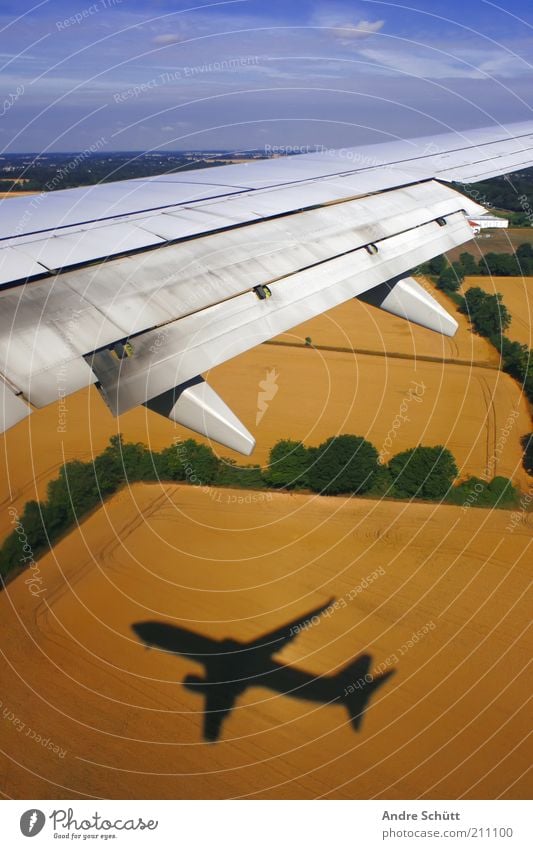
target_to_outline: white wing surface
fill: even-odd
[[[253,451],[254,438],[201,377],[204,371],[354,296],[441,333],[453,335],[458,325],[408,274],[415,266],[469,240],[473,234],[469,219],[485,209],[450,186],[451,182],[469,183],[533,165],[533,122],[510,126],[394,142],[65,190],[0,201],[0,430],[13,426],[35,409],[58,399],[58,384],[66,394],[95,383],[115,416],[141,404],[246,455]]]

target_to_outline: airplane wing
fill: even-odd
[[[246,644],[246,649],[263,650],[269,657],[279,652],[287,645],[298,636],[299,633],[312,625],[314,619],[319,617],[333,602],[335,598],[331,598],[324,604],[298,618],[279,627],[263,635],[255,641]]]
[[[188,630],[179,627],[156,621],[146,621],[133,624],[132,630],[146,646],[154,647],[167,652],[188,657],[198,663],[205,663],[205,658],[213,655],[217,650],[217,641]]]
[[[34,410],[94,383],[114,416],[141,404],[239,452],[251,454],[254,437],[203,379],[201,373],[355,296],[446,335],[454,334],[457,324],[409,275],[410,269],[468,240],[474,235],[468,219],[486,210],[449,184],[453,182],[469,183],[533,165],[533,122],[215,168],[46,193],[0,201],[0,431],[26,418]]]

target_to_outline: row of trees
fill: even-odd
[[[465,272],[462,265],[463,258],[471,258],[475,265],[475,259],[469,254],[462,253],[460,262],[450,263],[445,255],[440,255],[435,257],[420,268],[421,273],[431,276],[434,280],[438,288],[449,293],[455,292],[460,288],[465,276]],[[477,274],[477,271],[472,272]]]
[[[152,451],[142,444],[124,442],[120,435],[114,435],[105,450],[92,461],[86,462],[76,460],[65,463],[60,469],[59,477],[49,482],[45,499],[41,502],[29,501],[19,520],[34,559],[46,548],[51,545],[66,531],[125,483],[146,482],[162,480],[186,480],[186,466],[174,446],[159,452]],[[209,483],[215,479],[220,463],[211,450],[191,439],[180,445],[181,450],[187,452],[188,461],[198,474]],[[19,537],[14,531],[5,541],[0,551],[0,575],[5,576],[20,563],[21,549]]]
[[[251,489],[278,488],[286,490],[309,490],[326,495],[348,494],[405,499],[445,500],[461,504],[478,479],[453,487],[458,472],[454,456],[445,447],[418,447],[399,453],[385,466],[379,464],[377,448],[362,437],[350,435],[332,437],[316,447],[307,447],[298,441],[282,440],[272,448],[268,467],[264,469],[256,465],[238,466],[232,461],[218,458],[209,447],[190,439],[156,453],[140,443],[127,443],[119,435],[112,437],[107,448],[91,462],[71,461],[63,465],[57,478],[49,482],[45,500],[27,502],[19,519],[24,535],[26,561],[38,555],[122,485],[143,481],[173,481],[208,487],[212,486]],[[486,493],[481,497],[476,489],[477,503],[484,506],[508,506],[518,500],[519,494],[507,479],[497,478],[486,484]],[[13,531],[0,550],[0,575],[4,577],[22,563],[20,535]]]
[[[533,403],[533,350],[529,349],[527,345],[511,340],[505,336],[497,336],[491,340],[498,350],[501,356],[502,369],[520,382],[524,393],[530,402]]]
[[[317,447],[306,447],[302,443],[286,440],[278,442],[271,451],[265,477],[269,485],[289,489],[310,489],[315,492],[328,495],[347,494],[384,495],[399,498],[441,499],[445,497],[458,472],[453,456],[449,450],[441,446],[433,447],[417,447],[394,456],[386,466],[379,464],[378,453],[374,445],[360,436],[343,435],[330,438]]]
[[[466,270],[465,274],[475,274],[498,276],[533,276],[533,245],[530,243],[524,243],[519,246],[514,253],[498,253],[492,252],[488,253],[481,258],[477,264],[477,272]],[[471,259],[475,262],[474,256]]]
[[[533,403],[533,351],[526,345],[512,340],[504,335],[511,322],[511,315],[504,303],[501,293],[488,294],[478,287],[470,287],[462,297],[457,292],[466,274],[474,273],[469,266],[470,262],[476,265],[474,258],[469,253],[462,253],[460,263],[455,262],[450,265],[444,256],[436,257],[422,269],[434,278],[437,286],[447,292],[459,306],[459,311],[467,316],[475,332],[487,338],[497,349],[501,356],[501,366],[503,370],[519,381],[527,398]],[[521,257],[520,263],[529,262],[528,273],[533,274],[533,245],[521,245],[517,252]],[[489,255],[484,260],[492,256],[514,260],[513,255]],[[523,264],[521,273],[526,273]]]
[[[492,341],[497,338],[501,338],[511,323],[511,315],[503,302],[502,295],[498,293],[488,294],[478,287],[471,287],[465,293],[458,310],[468,318],[477,334],[488,338]]]
[[[426,273],[433,277],[438,288],[448,293],[458,292],[466,276],[533,276],[533,245],[528,242],[519,246],[514,253],[489,253],[483,256],[478,260],[469,252],[462,252],[459,259],[450,263],[444,255],[437,256],[421,268],[422,273]]]
[[[511,340],[503,334],[511,322],[511,315],[502,301],[502,296],[498,293],[489,295],[476,286],[467,290],[460,306],[460,312],[467,315],[475,331],[480,335],[487,337],[500,353],[502,369],[514,378],[519,381],[527,398],[533,403],[533,352],[527,345]]]

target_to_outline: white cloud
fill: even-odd
[[[384,20],[372,21],[361,20],[357,23],[353,23],[349,22],[342,25],[333,27],[333,34],[340,40],[342,44],[348,46],[352,44],[354,40],[360,40],[365,39],[381,30],[385,24]]]
[[[432,50],[413,44],[407,44],[403,47],[391,46],[376,47],[364,46],[358,50],[358,56],[375,65],[374,71],[394,76],[399,72],[427,79],[482,79],[492,76],[499,78],[515,78],[531,72],[531,66],[505,51],[496,49],[492,50],[473,48],[455,48],[451,46],[447,49],[441,45],[439,49]]]
[[[499,78],[515,78],[526,74],[530,74],[533,70],[531,64],[524,59],[503,51],[482,51],[481,50],[470,53],[470,61],[478,66],[481,76],[485,74]],[[460,50],[458,55],[461,56]]]
[[[179,43],[184,40],[184,36],[179,33],[167,33],[163,34],[159,34],[152,39],[152,43],[159,45],[166,45],[170,44]]]

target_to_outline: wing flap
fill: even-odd
[[[66,273],[27,289],[24,294],[31,291],[32,309],[37,311],[39,322],[45,321],[57,302],[57,293],[62,291],[66,300],[77,310],[86,309],[88,315],[102,315],[102,330],[97,334],[91,327],[91,335],[99,341],[81,352],[87,353],[105,345],[110,327],[120,329],[114,340],[145,331],[220,302],[278,277],[290,274],[377,240],[383,239],[464,208],[470,216],[482,213],[484,209],[447,187],[435,182],[428,182],[370,197],[353,200],[309,211],[287,218],[261,222],[248,227],[217,234]],[[13,311],[19,297],[13,294],[11,301],[3,301],[3,311],[7,318]],[[96,240],[99,231],[93,229],[91,238]]]
[[[3,432],[28,417],[32,413],[31,409],[24,403],[20,397],[16,395],[10,387],[6,385],[4,381],[0,380],[0,432]]]
[[[58,376],[65,395],[98,380],[110,408],[118,414],[176,388],[211,367],[362,292],[409,270],[419,263],[472,237],[463,209],[471,215],[483,209],[448,187],[434,181],[316,209],[285,219],[277,219],[74,271],[44,281],[0,292],[0,372],[37,407],[58,398]],[[251,444],[249,432],[219,402],[207,405],[209,422],[202,431],[215,437],[224,421],[226,443]],[[92,360],[90,354],[134,335],[135,356],[123,361],[101,356]],[[252,288],[267,284],[273,286],[274,298],[267,302],[259,302]],[[379,256],[368,254],[369,245],[379,245]],[[449,221],[445,228],[435,222]]]
[[[85,301],[67,287],[59,286],[55,280],[43,290],[39,285],[6,291],[0,295],[0,371],[23,396],[39,407],[95,382],[95,376],[82,358],[87,350],[113,343],[124,336],[124,332],[109,320],[97,309]]]
[[[371,255],[363,248],[269,284],[272,294],[271,299],[260,301],[253,292],[247,292],[169,324],[164,328],[141,335],[134,340],[134,356],[122,361],[113,373],[101,373],[97,363],[89,358],[105,391],[107,401],[114,414],[118,415],[190,379],[262,342],[386,281],[395,278],[437,254],[447,251],[471,238],[471,227],[461,212],[448,217],[447,227],[432,222],[378,243],[378,253]]]
[[[59,367],[33,374],[30,383],[23,387],[24,395],[35,407],[43,407],[54,402],[61,403],[65,397],[89,386],[96,383],[96,376],[84,360],[80,358],[63,363]]]

